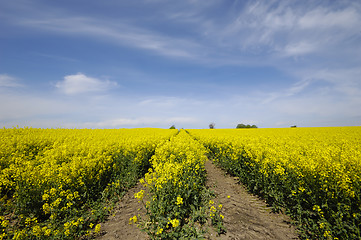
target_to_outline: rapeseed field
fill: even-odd
[[[143,216],[136,211],[128,223],[137,225],[153,239],[202,239],[207,229],[203,227],[208,220],[221,233],[227,231],[223,225],[222,204],[213,202],[214,195],[204,186],[207,176],[204,163],[209,159],[230,173],[236,176],[247,186],[248,190],[264,198],[274,211],[281,211],[290,215],[298,228],[301,239],[361,239],[361,127],[337,127],[329,128],[253,129],[193,129],[189,130],[149,129],[52,129],[18,128],[0,130],[0,239],[71,239],[90,236],[101,232],[101,223],[112,210],[112,204],[122,198],[126,191],[140,181],[144,188],[133,196],[142,203],[147,213]]]

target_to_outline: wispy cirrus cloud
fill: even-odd
[[[345,2],[345,6],[341,4],[336,8],[309,1],[305,4],[291,3],[287,1],[249,1],[246,5],[226,26],[221,32],[218,37],[220,41],[226,41],[230,44],[236,44],[243,50],[249,50],[255,53],[287,57],[298,56],[322,52],[333,47],[345,47],[344,44],[350,37],[355,35],[361,38],[358,26],[361,19],[360,9],[361,5],[357,3],[350,5]],[[231,41],[228,39],[234,39],[239,41]],[[356,47],[361,47],[357,43]]]
[[[88,128],[105,128],[128,127],[133,127],[156,126],[169,126],[174,124],[179,126],[183,124],[193,124],[199,121],[198,119],[191,117],[172,117],[168,118],[150,117],[140,117],[136,118],[117,118],[103,121],[91,122],[86,122],[85,125]]]
[[[263,103],[261,104],[267,104],[272,102],[278,99],[284,98],[288,98],[294,96],[303,91],[310,85],[315,82],[315,79],[304,79],[295,83],[289,87],[284,89],[280,89],[279,91],[271,92],[266,93],[264,98],[261,102]]]
[[[23,87],[23,85],[18,82],[17,78],[11,76],[6,74],[0,74],[0,88],[3,87],[10,88]]]
[[[141,49],[166,57],[197,61],[202,64],[206,63],[229,64],[233,65],[246,64],[261,65],[279,63],[280,59],[307,56],[314,54],[324,53],[331,48],[335,49],[335,56],[339,51],[340,47],[359,48],[361,37],[358,27],[361,17],[361,4],[355,2],[351,5],[347,2],[336,4],[337,8],[312,1],[300,4],[296,2],[282,1],[249,1],[235,2],[224,10],[226,15],[215,16],[208,13],[214,11],[221,6],[222,1],[209,1],[205,3],[198,1],[184,1],[177,3],[175,8],[172,4],[162,1],[144,1],[152,10],[160,14],[155,22],[167,22],[174,28],[181,28],[184,34],[170,34],[160,28],[146,26],[126,16],[115,19],[109,18],[96,18],[90,15],[82,14],[77,15],[69,11],[43,7],[43,12],[31,8],[29,4],[26,11],[34,13],[12,19],[14,23],[28,28],[59,34],[65,34],[73,36],[86,36],[99,41],[111,42],[112,44]],[[160,11],[158,6],[162,6],[167,11]],[[195,29],[192,31],[184,31],[184,29]],[[257,57],[262,55],[262,61]],[[347,40],[349,45],[344,45]]]
[[[360,16],[356,9],[357,9],[358,5],[353,5],[346,8],[340,9],[331,9],[323,7],[318,7],[310,11],[308,11],[302,16],[298,18],[297,25],[302,29],[333,29],[331,30],[338,29],[343,29],[352,30],[355,25],[360,21]]]
[[[353,68],[349,68],[339,69],[321,69],[309,75],[314,79],[318,79],[330,84],[330,88],[333,92],[338,93],[337,96],[346,97],[350,99],[358,99],[361,108],[361,68]]]
[[[69,75],[65,76],[63,80],[58,82],[57,82],[55,86],[62,92],[69,95],[96,92],[103,92],[119,85],[115,82],[114,82],[107,80],[100,80],[96,78],[89,77],[84,74],[80,73],[78,73],[74,75]]]
[[[29,19],[24,19],[18,22],[18,24],[37,29],[64,34],[89,36],[100,41],[107,41],[117,45],[120,45],[148,50],[160,55],[169,57],[190,58],[196,58],[203,47],[197,43],[184,38],[176,38],[168,36],[165,34],[140,27],[131,24],[115,23],[112,21],[101,20],[89,17],[67,16],[69,17],[53,17],[49,18],[44,16],[43,18],[33,17]]]
[[[6,43],[13,49],[7,54],[13,65],[8,64],[11,71],[27,60],[33,65],[20,74],[22,80],[29,76],[26,85],[34,88],[47,86],[54,77],[82,71],[87,73],[69,74],[52,85],[60,92],[71,97],[60,95],[53,96],[53,89],[45,89],[52,93],[43,98],[45,103],[49,97],[57,101],[53,106],[63,106],[61,113],[79,119],[79,127],[83,122],[95,127],[122,126],[163,125],[174,124],[171,120],[177,120],[195,126],[205,126],[213,120],[219,126],[232,122],[232,127],[240,121],[260,123],[285,122],[296,124],[292,119],[312,119],[318,116],[332,119],[357,117],[357,109],[361,108],[360,64],[361,60],[361,34],[359,24],[361,20],[361,2],[351,0],[339,1],[277,1],[234,1],[230,4],[220,0],[187,0],[174,3],[163,0],[143,0],[136,3],[123,1],[91,1],[85,10],[80,3],[60,3],[41,1],[19,0],[2,3],[0,27],[8,28],[0,33],[4,35],[14,30],[12,38],[22,37],[22,48]],[[31,100],[26,101],[18,96],[14,97],[2,95],[4,112],[8,112],[8,119],[14,114],[4,102],[12,102],[21,117],[31,116]],[[1,91],[8,93],[22,84],[12,76],[2,74],[0,78]],[[101,77],[105,73],[113,79],[122,79],[124,92],[109,91],[118,84],[103,78],[88,76],[89,72]],[[41,106],[48,112],[54,115],[47,104],[41,105],[40,101],[28,96],[36,106]],[[98,96],[89,98],[73,97],[78,94],[87,96],[91,93]],[[61,47],[64,42],[71,44],[78,51],[69,50],[68,45]],[[46,59],[57,60],[56,65],[47,65]],[[125,74],[121,68],[134,70],[134,74]],[[41,46],[45,41],[50,44],[48,49]],[[101,61],[90,56],[102,57],[107,61]],[[9,55],[17,51],[17,60]],[[35,113],[41,116],[41,109],[36,109]],[[40,40],[28,44],[28,39]],[[32,61],[34,55],[43,57]],[[72,122],[69,116],[68,123]]]

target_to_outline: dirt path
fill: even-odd
[[[210,232],[207,235],[207,239],[226,240],[237,240],[250,239],[254,240],[261,239],[274,239],[281,240],[298,239],[295,228],[289,224],[289,218],[281,214],[274,214],[264,201],[260,200],[255,196],[248,193],[243,186],[238,183],[233,177],[227,175],[220,169],[214,166],[210,161],[206,161],[207,179],[207,186],[214,190],[217,196],[214,202],[223,204],[222,213],[224,216],[224,224],[228,233],[218,236],[214,229],[209,227]],[[129,226],[129,218],[139,213],[144,216],[144,210],[134,197],[134,193],[139,192],[143,187],[139,182],[135,187],[129,190],[128,192],[116,206],[113,213],[106,222],[102,223],[102,230],[101,235],[96,239],[107,240],[119,239],[124,240],[138,240],[149,239],[148,236],[133,224]],[[139,207],[143,210],[138,211]]]
[[[102,223],[101,234],[103,234],[96,239],[107,240],[119,239],[122,240],[139,240],[148,239],[147,234],[143,232],[134,224],[130,225],[128,220],[135,215],[141,213],[144,217],[145,213],[142,209],[141,203],[138,203],[138,200],[134,198],[134,193],[136,193],[143,189],[142,185],[139,182],[136,186],[129,190],[119,203],[115,207],[112,214],[106,222]],[[142,210],[138,211],[139,207]]]
[[[207,186],[214,190],[217,196],[214,202],[223,204],[222,212],[224,216],[224,224],[227,230],[227,233],[217,237],[216,232],[211,231],[208,236],[209,239],[217,239],[221,240],[228,239],[236,240],[245,239],[263,239],[274,239],[281,240],[298,239],[295,228],[289,224],[289,218],[282,214],[276,214],[271,212],[271,208],[267,207],[266,203],[255,196],[248,193],[245,188],[241,185],[232,177],[228,175],[225,175],[224,171],[216,167],[211,161],[207,161],[205,166],[207,171]]]

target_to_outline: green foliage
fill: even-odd
[[[153,154],[157,143],[168,138],[178,131],[171,130],[93,130],[44,129],[5,129],[0,131],[0,158],[1,162],[0,183],[0,239],[76,239],[83,235],[88,235],[99,232],[102,226],[98,223],[104,219],[111,209],[113,203],[119,200],[129,188],[135,185],[137,181],[149,169],[149,159]],[[166,135],[157,135],[157,131],[162,132]]]
[[[269,129],[264,131],[247,131],[247,133],[237,134],[237,130],[200,131],[194,130],[189,132],[196,137],[209,149],[210,158],[214,159],[215,163],[233,175],[239,177],[240,181],[246,185],[249,191],[258,195],[265,199],[275,212],[284,211],[292,217],[299,230],[301,239],[361,239],[361,223],[360,164],[358,160],[360,155],[360,126],[351,128],[287,129]]]
[[[251,125],[247,124],[248,125],[242,124],[238,124],[236,127],[237,129],[242,128],[259,128],[255,125]]]
[[[182,129],[179,134],[163,144],[158,146],[151,160],[152,166],[150,170],[141,181],[148,189],[149,195],[145,197],[143,190],[135,194],[135,197],[142,201],[147,213],[146,217],[139,222],[140,227],[145,230],[152,239],[202,239],[205,232],[203,226],[207,221],[207,219],[212,219],[212,223],[220,233],[225,231],[220,213],[221,208],[209,206],[209,200],[210,192],[205,186],[206,173],[204,165],[206,158],[206,152],[204,147],[197,141],[191,138],[189,134]]]

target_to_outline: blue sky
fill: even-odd
[[[288,127],[292,125],[308,127],[361,125],[361,1],[253,1],[185,0],[181,1],[147,0],[124,1],[114,0],[67,0],[57,1],[35,0],[0,0],[0,127],[26,126],[46,128],[103,128],[168,127],[174,124],[178,128],[205,128],[214,121],[216,128],[234,128],[238,123],[255,124],[260,127]]]

